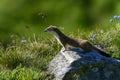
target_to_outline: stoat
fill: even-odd
[[[109,57],[111,56],[105,52],[105,51],[94,46],[89,42],[88,41],[88,40],[77,39],[71,38],[63,34],[57,27],[53,26],[50,26],[48,27],[43,31],[47,32],[52,33],[60,44],[66,49],[64,50],[70,50],[70,48],[75,47],[75,48],[79,48],[84,52],[96,51],[97,52],[104,56]]]

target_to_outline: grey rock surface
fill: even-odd
[[[110,58],[105,57],[100,55],[99,53],[95,52],[84,53],[79,51],[78,49],[76,49],[69,51],[65,51],[61,50],[49,64],[48,66],[48,70],[53,76],[54,74],[54,79],[57,80],[120,80],[120,61],[116,59]]]

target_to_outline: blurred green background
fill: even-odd
[[[64,28],[65,32],[76,31],[78,28],[82,30],[82,29],[93,30],[97,28],[102,28],[107,29],[109,24],[109,19],[114,15],[119,15],[120,11],[120,0],[59,0],[61,1],[57,0],[0,0],[0,41],[2,41],[6,39],[8,40],[11,35],[15,34],[21,36],[19,37],[26,36],[33,36],[32,34],[34,33],[38,35],[44,35],[43,30],[46,27],[50,25],[55,25]]]

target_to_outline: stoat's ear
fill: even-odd
[[[64,30],[64,27],[59,26],[59,27],[51,25],[49,27],[56,29],[63,30]]]
[[[56,26],[53,26],[51,25],[45,29],[44,32],[49,32],[54,31],[55,28],[56,30]]]
[[[56,26],[51,25],[48,27],[43,31],[48,32],[55,31],[53,32],[60,31],[60,29],[65,29],[62,27],[57,28]]]
[[[57,28],[57,26],[50,25],[48,28]]]

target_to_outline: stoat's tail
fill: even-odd
[[[108,53],[103,50],[98,48],[94,46],[93,45],[93,50],[97,51],[97,52],[106,57],[111,57]]]

